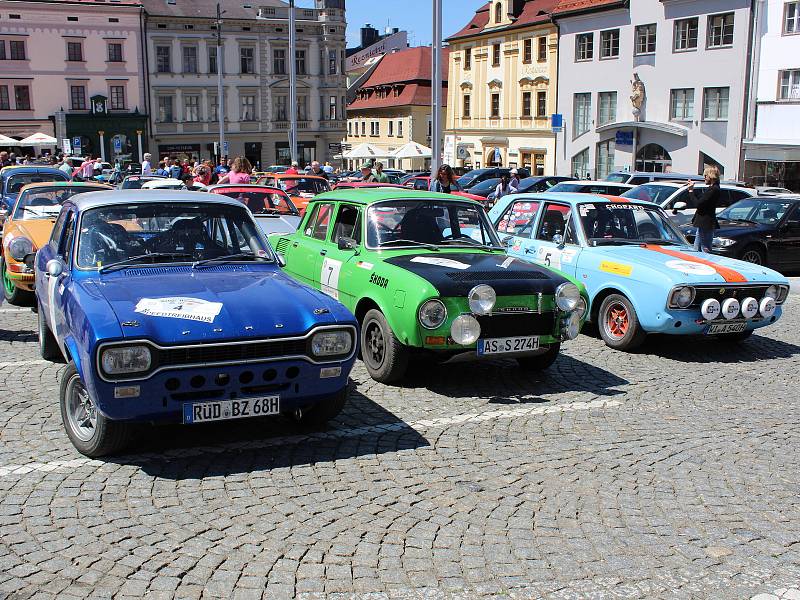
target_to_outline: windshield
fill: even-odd
[[[605,179],[605,181],[616,183],[628,183],[629,175],[625,173],[610,173]]]
[[[747,199],[738,202],[732,205],[718,215],[718,220],[741,221],[748,221],[766,225],[776,225],[784,215],[792,207],[792,202],[784,202],[777,199]]]
[[[252,259],[271,259],[272,255],[262,233],[244,207],[221,204],[196,204],[149,202],[138,204],[106,206],[87,210],[81,217],[77,259],[78,266],[84,268],[97,268],[124,261],[134,264],[147,264],[171,262],[192,262],[242,254],[248,255]]]
[[[456,180],[461,188],[469,187],[473,182],[486,172],[486,170],[476,170],[466,173]]]
[[[55,173],[23,173],[11,175],[8,180],[6,189],[8,194],[18,194],[23,186],[33,183],[61,181],[68,181],[67,176],[59,172]]]
[[[367,224],[367,239],[369,247],[405,247],[425,245],[444,246],[485,246],[500,247],[500,243],[485,214],[483,208],[469,203],[429,200],[395,200],[374,205],[369,208]]]
[[[233,189],[231,190],[223,190],[218,193],[237,200],[247,206],[253,214],[270,214],[293,215],[299,215],[299,213],[287,195],[276,192],[254,191],[238,191]]]
[[[638,186],[623,193],[622,197],[652,202],[661,205],[680,188],[673,186],[669,186],[661,184],[652,183]]]
[[[308,193],[314,195],[329,191],[329,187],[324,180],[312,178],[287,178],[278,180],[281,188],[292,194]]]
[[[55,219],[60,212],[62,204],[69,198],[80,193],[109,189],[105,187],[81,186],[55,186],[53,187],[40,187],[24,190],[20,194],[14,209],[13,218],[17,220],[44,219]]]
[[[668,243],[682,245],[689,245],[682,235],[662,212],[660,208],[625,202],[617,204],[597,203],[582,203],[578,205],[578,212],[585,235],[590,244],[597,245],[620,243]]]

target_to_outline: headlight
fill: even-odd
[[[584,297],[581,296],[575,309],[575,315],[576,313],[581,321],[586,317],[588,309],[588,305]]]
[[[734,319],[739,316],[741,306],[739,302],[736,298],[727,298],[722,304],[722,314],[724,318],[729,320]]]
[[[482,284],[475,287],[469,292],[468,297],[469,306],[471,311],[476,314],[483,315],[491,314],[496,302],[496,293],[493,288],[484,284]]]
[[[767,288],[765,293],[765,297],[771,298],[777,301],[779,294],[780,290],[777,285],[772,285]]]
[[[685,286],[674,289],[670,297],[669,303],[670,307],[686,308],[690,306],[695,296],[695,289],[690,286]]]
[[[737,241],[732,239],[721,237],[714,237],[712,241],[712,246],[718,248],[726,248],[734,245]]]
[[[781,285],[783,286],[779,286],[779,292],[778,297],[776,300],[776,304],[781,304],[786,301],[790,290],[789,286],[785,286]]]
[[[104,372],[109,375],[121,375],[147,372],[150,368],[152,363],[150,349],[145,346],[131,346],[127,347],[120,347],[110,348],[103,351],[101,357],[101,365]]]
[[[12,239],[8,245],[9,254],[17,261],[22,261],[26,255],[33,251],[33,244],[27,237],[16,237]]]
[[[562,311],[567,312],[571,312],[575,310],[581,297],[578,287],[572,283],[567,282],[562,284],[557,288],[555,296],[557,306]]]
[[[563,336],[568,340],[575,339],[579,334],[581,327],[581,315],[576,311],[569,315],[563,322],[562,329]]]
[[[709,298],[704,301],[701,307],[701,313],[704,318],[709,321],[713,320],[720,316],[721,308],[720,302],[714,298]]]
[[[451,337],[457,344],[464,345],[470,345],[474,343],[479,339],[481,330],[478,321],[470,315],[459,315],[453,322],[451,326]]]
[[[315,334],[311,340],[311,350],[313,355],[319,357],[346,355],[352,350],[352,336],[350,332],[346,331],[323,331]]]
[[[441,326],[447,316],[447,310],[443,303],[437,299],[432,299],[422,304],[419,310],[418,317],[422,326],[428,329],[435,329]]]
[[[759,304],[758,300],[752,297],[749,297],[744,299],[741,303],[741,308],[742,316],[749,320],[754,317],[758,314],[759,308]]]

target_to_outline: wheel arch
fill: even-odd
[[[739,256],[741,256],[750,248],[756,248],[762,251],[764,255],[765,265],[769,262],[770,251],[769,250],[769,246],[764,240],[756,239],[750,239],[744,242],[742,249],[739,253]]]

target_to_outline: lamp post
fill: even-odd
[[[223,82],[223,66],[222,15],[226,12],[221,10],[221,5],[217,3],[216,8],[217,12],[216,19],[216,58],[218,97],[218,116],[219,138],[219,155],[221,164],[225,146],[224,120],[225,110]]]
[[[290,118],[289,141],[291,162],[298,162],[297,143],[297,92],[296,51],[295,1],[296,0],[289,0],[289,73],[290,77],[289,82],[289,113]]]
[[[432,177],[436,177],[441,163],[442,140],[441,139],[442,131],[441,116],[442,94],[441,54],[442,44],[442,0],[433,0],[433,36],[432,59],[432,103],[431,144],[432,152],[431,165]]]

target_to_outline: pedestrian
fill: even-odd
[[[13,166],[17,165],[17,158],[16,154],[12,152],[8,156],[9,164]]]
[[[152,153],[144,153],[143,160],[141,164],[141,174],[145,176],[149,176],[153,174],[152,159]]]
[[[73,180],[82,181],[86,181],[90,180],[94,172],[94,162],[91,157],[87,155],[84,159],[83,163],[73,171],[72,176]]]
[[[457,181],[454,173],[449,164],[442,164],[439,169],[436,177],[431,183],[429,187],[429,191],[449,194],[455,191],[462,191]]]
[[[226,183],[233,184],[249,184],[251,179],[252,167],[247,158],[241,156],[234,159],[231,172],[219,179],[219,183],[222,184]]]
[[[326,162],[323,168],[324,171],[329,175],[334,174],[334,169],[330,162]]]
[[[510,171],[511,177],[509,182],[509,186],[511,190],[510,194],[511,193],[517,193],[519,189],[520,184],[520,180],[517,168],[515,168]]]
[[[289,169],[287,169],[286,174],[294,175],[298,175],[299,173],[299,165],[297,161],[293,161]]]
[[[372,183],[376,182],[375,174],[374,176],[371,165],[367,163],[361,166],[361,181],[367,183]]]
[[[311,169],[309,173],[311,175],[321,177],[327,180],[329,179],[328,173],[323,169],[318,161],[313,161],[311,165]]]
[[[181,179],[183,174],[183,170],[178,159],[174,158],[170,160],[170,165],[168,168],[169,176],[174,179]]]
[[[696,227],[695,250],[711,253],[714,234],[714,230],[719,228],[716,212],[720,196],[720,172],[717,166],[707,166],[703,174],[707,187],[700,196],[694,189],[694,182],[689,179],[687,191],[694,196],[696,211],[691,223]]]
[[[0,151],[0,168],[11,165],[11,163],[8,157],[8,152],[4,151]]]
[[[61,162],[57,168],[69,177],[71,177],[73,170],[72,166],[69,160],[66,156],[63,156]]]
[[[495,202],[496,202],[506,195],[512,193],[512,189],[510,185],[510,178],[509,174],[501,174],[500,180],[495,189]]]
[[[169,172],[167,166],[164,161],[160,161],[158,165],[158,167],[155,174],[164,177],[169,177]]]
[[[93,167],[93,176],[96,177],[102,174],[103,165],[101,157],[97,156],[95,159]]]
[[[389,183],[389,178],[387,174],[383,172],[383,166],[382,162],[376,162],[375,167],[375,180],[380,183]]]
[[[211,182],[212,170],[208,161],[200,164],[194,169],[193,176],[193,180],[194,182],[204,186],[208,186]]]

